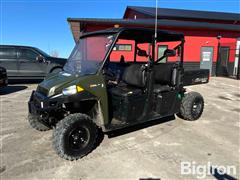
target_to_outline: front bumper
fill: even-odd
[[[28,103],[29,113],[37,115],[37,114],[40,115],[48,113],[55,112],[62,108],[62,105],[64,101],[63,96],[64,95],[60,95],[62,94],[55,96],[51,97],[47,97],[38,92],[34,91],[33,91],[30,97],[30,99]]]
[[[50,97],[48,97],[36,91],[33,91],[30,97],[28,104],[29,109],[29,113],[33,114],[37,114],[41,115],[43,113],[53,113],[58,112],[63,109],[63,104],[68,103],[78,102],[82,100],[82,101],[92,99],[93,97],[92,95],[85,91],[82,91],[84,92],[69,96],[65,96],[62,94],[55,95]]]

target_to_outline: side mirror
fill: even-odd
[[[164,52],[164,56],[167,57],[177,56],[176,55],[176,50],[172,49],[166,49]]]
[[[44,57],[40,55],[36,57],[36,60],[39,62],[44,62]]]
[[[144,50],[138,49],[137,55],[139,56],[148,57],[148,55],[146,51]]]

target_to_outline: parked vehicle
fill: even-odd
[[[7,70],[8,75],[9,79],[42,79],[49,73],[55,72],[54,73],[58,72],[62,70],[62,68],[66,62],[66,59],[61,58],[57,58],[49,56],[49,55],[37,48],[24,46],[22,46],[0,45],[0,64],[1,66],[6,68]]]
[[[188,80],[184,81],[183,55],[184,47],[184,36],[181,34],[157,30],[157,38],[154,40],[154,31],[149,29],[131,28],[116,28],[106,30],[89,33],[81,36],[78,44],[77,44],[64,67],[64,71],[58,74],[52,75],[39,84],[36,91],[33,91],[29,101],[29,122],[32,127],[41,131],[50,130],[53,126],[53,147],[59,156],[68,160],[76,160],[88,154],[94,147],[97,140],[99,130],[107,132],[176,114],[183,119],[191,121],[196,120],[201,116],[204,106],[204,101],[202,96],[196,92],[187,92],[183,86],[198,84],[208,82],[209,74],[209,70],[198,70],[202,73],[187,73]],[[130,40],[135,42],[136,49],[134,61],[125,63],[122,56],[120,62],[111,61],[111,54],[114,50],[115,44],[120,40]],[[175,44],[175,48],[166,50],[161,58],[157,58],[155,54],[155,40],[158,42]],[[167,57],[175,57],[180,60],[175,63],[161,63],[161,60]],[[150,45],[148,51],[140,49],[140,45],[145,43]],[[147,58],[147,62],[138,62],[136,57],[143,57]]]
[[[0,67],[0,87],[4,87],[8,85],[8,79],[6,69],[2,67]]]

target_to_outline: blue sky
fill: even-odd
[[[48,53],[55,50],[58,51],[61,57],[68,57],[74,45],[73,38],[68,24],[66,20],[69,17],[76,17],[83,18],[81,17],[108,18],[122,18],[127,5],[138,6],[144,6],[155,7],[155,0],[77,0],[51,1],[43,0],[0,0],[0,10],[1,18],[0,16],[1,25],[0,32],[1,36],[0,43],[5,44],[28,45],[37,47]],[[158,0],[159,7],[198,10],[216,11],[240,13],[240,0]]]

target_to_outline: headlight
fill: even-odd
[[[70,86],[64,89],[63,88],[62,94],[65,95],[72,95],[83,91],[84,89],[83,88],[79,86],[73,85],[74,86]]]
[[[48,94],[50,96],[54,95],[55,93],[55,87],[54,87],[52,88],[51,88]]]

